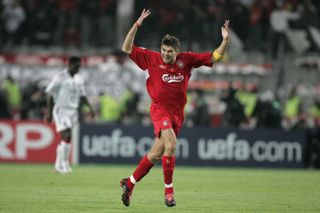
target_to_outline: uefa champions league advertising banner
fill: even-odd
[[[198,166],[248,167],[301,168],[305,166],[306,138],[306,133],[303,131],[295,132],[279,130],[251,130],[204,128],[188,128],[184,127],[179,135],[176,152],[177,161],[177,165]],[[124,126],[97,124],[81,124],[80,129],[78,150],[79,152],[79,163],[103,163],[126,164],[137,164],[142,156],[144,156],[150,149],[154,141],[153,127],[131,126]]]

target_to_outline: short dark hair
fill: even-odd
[[[177,51],[179,51],[180,45],[180,43],[179,39],[174,36],[170,34],[166,34],[162,39],[161,45],[171,46],[172,47]]]
[[[71,64],[81,63],[81,58],[77,56],[72,56],[68,59],[68,63]]]

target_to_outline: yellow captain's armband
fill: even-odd
[[[215,50],[212,55],[214,60],[214,61],[218,62],[225,56],[223,55],[222,55]]]

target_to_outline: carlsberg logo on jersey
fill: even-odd
[[[178,75],[170,74],[163,74],[162,79],[164,82],[171,83],[175,83],[180,82],[184,80],[184,76],[179,73]]]

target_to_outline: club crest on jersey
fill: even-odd
[[[184,68],[184,64],[182,60],[177,60],[176,63],[178,68],[183,69]]]
[[[164,126],[167,126],[168,124],[168,120],[167,122],[166,120],[162,122],[163,127]]]
[[[171,83],[176,83],[180,82],[184,80],[184,76],[179,73],[177,74],[179,75],[171,74],[164,74],[162,75],[162,79],[164,82]]]

